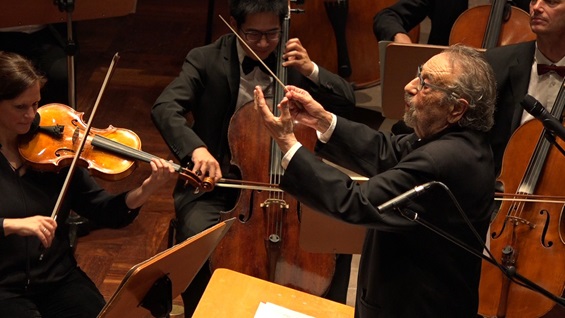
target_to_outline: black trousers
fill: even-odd
[[[62,281],[41,288],[41,290],[31,290],[18,297],[2,300],[0,300],[0,317],[21,318],[96,318],[105,304],[105,300],[95,285],[85,273],[77,267],[71,274]]]

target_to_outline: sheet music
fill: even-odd
[[[259,305],[254,318],[316,318],[311,316],[297,312],[281,306],[268,302],[267,303],[261,302]]]

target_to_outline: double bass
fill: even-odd
[[[459,43],[478,48],[488,49],[500,46],[529,41],[535,39],[535,35],[531,30],[529,25],[530,17],[528,13],[521,9],[510,5],[509,0],[493,0],[492,4],[478,6],[468,9],[459,16],[452,27],[449,40],[449,45]]]
[[[565,263],[565,221],[563,200],[535,200],[540,197],[564,198],[565,192],[562,186],[565,182],[565,155],[559,148],[565,147],[565,141],[557,139],[548,133],[539,121],[532,120],[519,127],[512,136],[505,150],[502,169],[499,179],[504,186],[505,192],[509,198],[503,201],[498,213],[492,223],[488,234],[490,239],[490,249],[495,259],[506,271],[518,273],[553,295],[560,296],[565,288],[565,271],[562,270]],[[504,275],[500,268],[483,262],[480,285],[479,314],[489,317],[540,317],[550,311],[556,305],[553,300],[529,289],[518,281]],[[565,105],[565,83],[563,83],[550,113],[557,118],[561,118]],[[534,200],[522,200],[531,196]]]
[[[302,210],[308,208],[283,192],[242,190],[235,207],[222,215],[221,219],[237,218],[235,222],[210,257],[210,267],[212,271],[217,268],[227,268],[282,285],[320,296],[324,295],[329,288],[335,270],[335,254],[313,253],[302,250],[299,245],[300,216]],[[238,109],[231,118],[228,131],[228,140],[232,156],[231,163],[239,169],[242,179],[278,185],[283,172],[280,164],[282,157],[281,152],[263,124],[260,115],[254,109],[253,102]],[[307,127],[295,128],[296,137],[305,145],[313,144],[316,139],[314,131]],[[282,52],[289,37],[290,9],[284,21],[278,52]],[[273,105],[274,110],[284,95],[284,86],[275,84],[275,91]],[[286,84],[286,69],[278,62],[277,67],[277,79]]]

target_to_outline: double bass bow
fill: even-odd
[[[299,245],[300,213],[306,207],[291,197],[282,192],[275,193],[271,192],[242,190],[234,209],[222,214],[221,219],[237,218],[238,222],[234,223],[224,238],[218,245],[210,257],[210,267],[212,271],[217,268],[227,268],[282,285],[320,296],[324,295],[329,288],[335,268],[335,254],[312,253],[301,250]],[[249,179],[267,183],[278,184],[283,172],[280,164],[282,156],[280,149],[272,139],[251,102],[238,109],[231,118],[228,133],[228,140],[232,156],[231,163],[240,170],[242,179]],[[277,63],[277,74],[270,73],[280,85],[275,85],[274,109],[285,93],[286,70],[281,63]],[[285,18],[278,51],[280,56],[288,39],[288,32],[290,21],[290,7]],[[223,18],[222,19],[238,38],[242,44],[247,45]],[[309,133],[315,138],[315,132],[311,129]],[[255,54],[249,46],[248,50]]]
[[[563,197],[565,193],[562,186],[565,182],[565,176],[562,172],[565,168],[565,156],[557,147],[565,148],[565,141],[552,137],[538,120],[531,120],[517,129],[512,136],[504,153],[502,169],[499,180],[504,186],[506,199],[502,204],[489,229],[490,248],[495,259],[508,271],[516,272],[540,286],[552,295],[561,295],[565,286],[565,271],[561,265],[565,263],[565,222]],[[479,314],[489,317],[540,317],[549,312],[556,304],[553,300],[535,292],[504,275],[501,269],[483,261],[479,292]],[[563,82],[551,111],[552,116],[561,119],[565,104],[565,82]],[[524,198],[537,198],[534,200],[524,200]]]

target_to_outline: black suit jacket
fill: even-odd
[[[378,40],[393,40],[395,34],[400,33],[406,33],[410,30],[418,25],[428,16],[431,22],[431,28],[428,43],[438,45],[447,45],[449,41],[449,35],[456,18],[468,8],[468,0],[399,0],[398,2],[378,12],[374,19],[373,26],[374,33]]]
[[[499,47],[488,50],[485,54],[486,59],[491,65],[494,71],[497,85],[497,100],[495,114],[495,123],[490,133],[490,138],[495,160],[496,173],[499,174],[505,148],[514,131],[519,127],[523,110],[520,103],[528,91],[532,64],[534,59],[535,49],[535,41],[517,44]]]
[[[205,146],[222,166],[223,175],[226,175],[229,169],[229,148],[227,135],[230,119],[234,113],[238,95],[240,76],[240,66],[237,53],[236,36],[228,33],[212,44],[191,50],[186,56],[180,74],[165,89],[155,102],[151,115],[156,126],[174,155],[183,165],[187,165],[195,148]],[[312,96],[330,111],[345,114],[351,111],[355,105],[355,97],[352,85],[340,77],[320,67],[319,75],[320,85],[317,85],[292,68],[288,68],[288,83],[308,90]],[[189,112],[193,118],[193,123],[189,123],[186,118]]]
[[[428,139],[420,140],[413,134],[396,136],[376,131],[361,124],[338,118],[335,131],[327,144],[319,145],[318,155],[363,175],[372,176],[366,183],[358,184],[347,175],[324,163],[304,148],[300,148],[290,162],[281,182],[281,188],[314,209],[343,220],[368,227],[360,264],[355,314],[357,318],[390,317],[476,317],[481,260],[428,229],[404,218],[396,211],[383,212],[376,209],[379,205],[417,186],[430,181],[440,181],[447,185],[477,230],[484,239],[493,207],[494,182],[493,161],[486,134],[453,127]],[[479,251],[483,249],[442,187],[436,187],[422,194],[406,207],[417,212],[422,219],[454,235]]]

